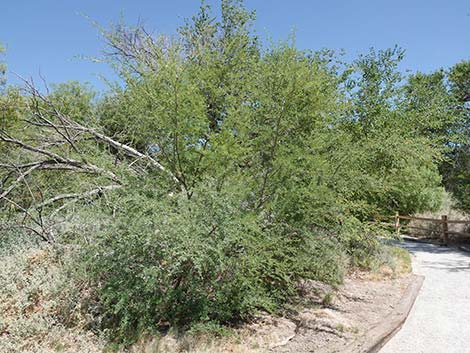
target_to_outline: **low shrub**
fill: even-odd
[[[62,261],[67,257],[62,257],[55,246],[37,244],[24,234],[14,231],[1,233],[3,242],[0,249],[0,353],[20,353],[25,352],[38,353],[56,351],[81,352],[101,352],[104,346],[103,342],[94,334],[83,329],[88,323],[90,318],[84,316],[80,306],[82,298]],[[5,247],[7,241],[9,247]]]
[[[344,258],[340,247],[335,241],[278,225],[266,225],[245,207],[237,191],[215,193],[206,189],[199,189],[190,200],[182,196],[156,198],[139,195],[129,195],[119,201],[118,211],[112,224],[99,232],[85,249],[84,257],[85,271],[82,272],[97,290],[97,303],[95,309],[101,318],[101,324],[113,338],[124,343],[132,342],[144,331],[175,327],[188,329],[195,324],[206,323],[230,323],[247,318],[261,310],[273,312],[294,293],[298,278],[312,278],[337,283],[341,282],[344,269]]]

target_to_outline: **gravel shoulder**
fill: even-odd
[[[379,353],[470,353],[470,346],[468,340],[470,336],[470,253],[464,252],[452,247],[442,247],[430,244],[408,242],[403,245],[411,252],[413,261],[413,273],[425,276],[424,283],[407,320],[402,328],[384,347]]]

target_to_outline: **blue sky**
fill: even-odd
[[[256,0],[245,0],[246,6],[257,11],[256,31],[262,35],[268,35],[275,39],[285,38],[295,28],[298,47],[313,49],[329,48],[338,50],[343,48],[347,53],[347,58],[353,58],[371,47],[380,48],[392,47],[396,44],[406,49],[407,56],[402,65],[402,69],[427,72],[443,67],[448,67],[459,61],[470,59],[470,0],[464,0],[291,0],[287,1],[277,0],[266,1]],[[60,82],[74,79],[90,83],[99,90],[106,88],[98,75],[113,78],[112,71],[103,64],[98,64],[75,58],[80,55],[97,56],[104,46],[97,31],[83,15],[86,15],[104,25],[117,21],[122,14],[127,23],[135,24],[140,17],[155,32],[174,33],[177,26],[196,12],[200,3],[196,0],[0,0],[0,40],[8,49],[6,60],[10,70],[23,76],[37,77],[39,72],[50,82]],[[217,8],[220,1],[208,0],[207,2]],[[18,82],[10,71],[9,82]]]

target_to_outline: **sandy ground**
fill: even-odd
[[[440,247],[432,244],[414,243],[407,243],[403,245],[413,254],[413,272],[425,276],[425,281],[407,320],[402,328],[385,346],[379,353],[470,353],[470,253],[463,252],[453,247]]]
[[[343,349],[344,345],[350,342],[383,320],[386,315],[393,310],[401,298],[411,279],[409,275],[393,279],[389,278],[385,280],[372,280],[367,273],[358,273],[347,278],[344,284],[335,294],[335,298],[330,308],[312,309],[305,309],[292,318],[297,325],[296,334],[287,344],[270,350],[269,352],[284,353],[305,353],[309,352],[322,353],[334,352]]]

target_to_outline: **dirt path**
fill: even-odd
[[[413,254],[413,271],[417,274],[425,276],[424,284],[411,312],[403,327],[385,346],[379,353],[470,353],[470,253],[463,252],[453,248],[441,247],[429,244],[415,243],[406,243],[404,246]]]
[[[271,353],[330,353],[344,351],[347,344],[362,336],[379,323],[395,308],[400,301],[413,276],[406,275],[395,278],[378,278],[383,275],[373,274],[378,277],[374,279],[371,273],[359,272],[346,277],[344,284],[335,292],[333,303],[328,307],[308,308],[308,305],[290,319],[295,323],[295,334],[287,344],[267,350]],[[314,302],[323,297],[329,291],[322,288],[320,296],[314,294],[310,301]],[[312,294],[317,291],[308,290]]]

